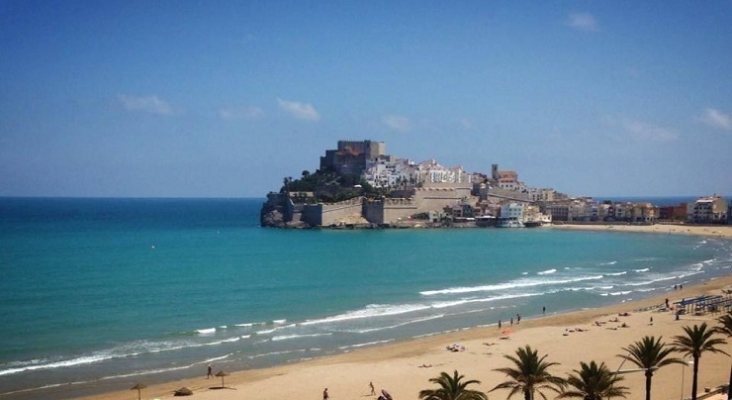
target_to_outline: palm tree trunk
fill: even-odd
[[[692,400],[696,400],[697,398],[697,389],[698,367],[698,363],[699,357],[694,356],[693,375],[692,390],[692,394],[691,396]]]
[[[651,388],[652,372],[650,371],[646,371],[646,400],[651,400]]]
[[[732,366],[731,364],[730,370],[730,374],[728,386],[727,391],[727,396],[728,400],[732,400]]]

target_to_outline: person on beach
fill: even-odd
[[[208,364],[207,371],[207,379],[214,377],[213,373],[212,372],[212,365],[210,364]]]
[[[521,319],[521,318],[520,314],[517,314],[517,324],[519,324]]]
[[[510,324],[512,327],[513,323],[513,318],[511,318],[510,320]]]
[[[323,392],[323,400],[328,400],[329,398],[328,388],[325,388]]]
[[[542,314],[545,315],[546,308],[544,305],[542,308]]]
[[[499,320],[498,323],[498,328],[500,329],[502,325],[501,320]]]
[[[370,394],[370,395],[374,395],[376,394],[375,389],[373,383],[374,382],[369,382]]]

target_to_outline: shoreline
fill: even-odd
[[[327,386],[332,397],[339,399],[369,397],[368,383],[373,381],[378,391],[386,388],[396,398],[415,398],[420,390],[431,387],[428,380],[444,371],[450,373],[456,369],[467,378],[482,381],[474,389],[488,391],[505,378],[492,369],[507,365],[503,355],[512,354],[517,347],[529,344],[539,351],[539,355],[548,354],[547,361],[561,363],[551,371],[560,377],[579,366],[579,361],[605,362],[611,370],[620,369],[621,361],[617,356],[625,347],[647,335],[663,336],[665,343],[670,343],[674,335],[681,334],[683,326],[706,322],[713,327],[719,315],[683,316],[678,322],[671,312],[636,311],[662,304],[667,297],[671,302],[704,294],[721,293],[721,289],[732,286],[732,274],[676,291],[672,290],[661,296],[593,309],[582,310],[524,320],[510,327],[511,333],[507,335],[494,325],[472,328],[393,343],[275,367],[232,372],[225,379],[225,389],[221,390],[221,379],[206,380],[204,370],[200,377],[154,385],[142,390],[143,398],[173,399],[173,390],[184,386],[190,388],[198,399],[235,399],[246,393],[247,398],[260,399],[301,396],[315,398]],[[683,371],[681,366],[668,366],[657,371],[653,380],[653,397],[661,399],[677,398],[683,388],[678,385],[685,371],[684,383],[689,391],[691,384],[691,369]],[[705,354],[700,363],[699,388],[714,387],[727,383],[730,361],[725,355]],[[645,394],[643,374],[625,374],[624,385],[630,387],[631,398],[637,398]],[[86,400],[122,400],[134,397],[129,390],[76,398]],[[611,317],[630,311],[630,316],[620,318],[630,326],[626,329],[608,325]],[[446,350],[445,345],[458,343],[467,350],[455,353]],[[732,342],[722,348],[732,354]],[[492,395],[502,396],[500,390]],[[653,326],[647,322],[653,317]]]
[[[555,229],[601,231],[611,231],[641,233],[670,234],[674,234],[700,236],[728,239],[732,239],[732,226],[728,225],[701,225],[667,224],[659,223],[652,225],[637,225],[615,224],[598,223],[598,224],[570,224],[553,224],[548,228]]]
[[[732,271],[730,274],[688,287],[678,292],[670,290],[660,296],[597,308],[573,311],[522,320],[520,325],[515,325],[509,340],[500,340],[501,332],[495,325],[469,328],[417,338],[403,339],[391,343],[272,367],[235,371],[225,378],[226,390],[220,390],[221,378],[205,380],[205,369],[199,377],[154,384],[142,390],[142,398],[173,399],[172,390],[185,386],[193,390],[197,399],[231,399],[241,397],[243,391],[256,400],[272,397],[319,396],[325,386],[336,399],[368,397],[367,384],[372,380],[377,389],[386,388],[395,396],[415,398],[420,390],[430,387],[429,379],[444,371],[450,373],[456,368],[469,379],[476,379],[484,382],[476,389],[487,391],[504,379],[492,370],[519,346],[530,344],[542,354],[549,352],[548,360],[560,362],[562,368],[552,372],[561,376],[579,367],[579,361],[589,362],[593,359],[567,355],[567,349],[581,348],[580,354],[593,354],[598,362],[604,361],[612,370],[619,364],[618,354],[621,348],[641,338],[646,333],[637,333],[635,328],[647,325],[649,312],[635,313],[626,319],[633,329],[612,331],[591,325],[598,318],[663,303],[665,295],[674,301],[732,286]],[[554,225],[547,228],[579,230],[681,234],[732,239],[732,226],[639,225],[603,225]],[[111,399],[115,400],[130,399],[138,395],[127,390],[110,390],[99,384],[66,385],[37,393],[51,399],[54,393],[70,398],[89,400]],[[715,356],[706,356],[701,365],[699,387],[703,388],[702,374],[708,375],[707,385],[716,386],[727,381],[730,360],[716,360]],[[671,315],[653,315],[667,344],[689,320],[682,317],[681,323],[674,323]],[[633,397],[644,392],[642,374],[629,374],[624,384],[630,387]],[[667,386],[677,387],[666,398],[677,398],[678,392],[679,370],[669,374]],[[445,345],[459,342],[467,351],[455,354],[445,351]],[[611,355],[600,352],[592,342],[607,343],[613,348]],[[591,329],[590,333],[569,333],[570,340],[564,340],[565,329],[576,328]],[[654,378],[654,399],[659,392],[660,380],[666,370],[660,370]],[[721,379],[707,370],[708,358],[721,370]],[[132,376],[127,387],[131,387],[138,381],[145,382],[144,376]],[[0,397],[10,399],[25,399],[21,392]],[[595,331],[613,335],[597,337]],[[555,354],[562,354],[563,360],[555,359]],[[732,347],[726,346],[725,351],[732,354]],[[630,377],[641,384],[630,384]],[[715,318],[707,318],[712,326]],[[96,392],[100,394],[88,395],[82,393]],[[220,371],[214,363],[214,373]],[[482,343],[496,343],[488,347]],[[419,368],[430,364],[432,368]],[[583,339],[581,344],[573,339]],[[492,393],[500,397],[502,392]]]

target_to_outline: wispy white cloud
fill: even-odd
[[[320,120],[320,115],[311,104],[285,100],[277,98],[278,104],[280,108],[296,118],[316,122]]]
[[[615,128],[624,134],[621,136],[616,136],[616,140],[624,140],[625,136],[629,136],[639,141],[644,141],[667,142],[677,140],[678,134],[672,130],[667,128],[620,116],[605,115],[601,121],[606,125]]]
[[[713,108],[707,108],[704,112],[700,119],[701,122],[711,127],[718,129],[728,130],[732,130],[732,116],[731,116]]]
[[[632,120],[624,120],[621,125],[625,131],[631,134],[636,138],[641,140],[658,141],[671,141],[675,140],[679,137],[676,133],[669,129],[655,125]]]
[[[407,117],[394,115],[389,115],[382,117],[382,123],[392,130],[403,132],[409,131],[412,127],[412,123]]]
[[[252,106],[250,107],[229,107],[220,109],[219,112],[220,117],[227,120],[235,120],[240,119],[253,120],[258,119],[264,117],[265,113],[261,108]]]
[[[589,13],[574,13],[569,15],[567,23],[570,27],[581,30],[586,31],[596,31],[599,29],[599,25],[593,15]]]
[[[155,95],[145,96],[134,96],[121,94],[117,96],[117,101],[126,109],[130,111],[138,111],[161,115],[173,115],[174,113],[173,107],[167,102],[162,100]]]

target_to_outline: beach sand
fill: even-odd
[[[661,336],[666,343],[670,343],[674,335],[682,334],[682,327],[707,322],[714,326],[720,314],[698,316],[682,315],[679,321],[672,312],[638,311],[644,308],[662,304],[667,297],[671,302],[703,294],[720,294],[722,289],[732,285],[732,275],[680,290],[672,290],[659,297],[600,308],[555,315],[549,309],[544,317],[522,320],[520,324],[474,328],[456,332],[417,339],[271,368],[234,372],[225,378],[226,389],[215,389],[222,384],[220,379],[205,379],[205,369],[198,378],[155,385],[142,390],[142,399],[172,399],[172,390],[184,386],[193,390],[195,399],[235,399],[246,398],[251,400],[288,399],[321,399],[323,389],[327,387],[332,400],[372,398],[368,385],[371,380],[378,391],[385,388],[396,399],[418,399],[418,391],[434,387],[427,381],[443,371],[450,373],[457,370],[468,378],[482,381],[472,389],[488,391],[506,378],[493,369],[511,365],[503,356],[514,353],[517,348],[528,344],[539,351],[539,355],[548,355],[547,361],[561,363],[549,371],[564,378],[572,369],[579,369],[579,362],[605,362],[611,370],[621,369],[621,350],[646,335]],[[690,396],[692,369],[681,365],[672,365],[659,369],[653,376],[652,395],[654,399],[677,399]],[[716,387],[727,382],[732,360],[723,354],[704,354],[699,365],[699,388]],[[642,399],[645,395],[643,372],[624,373],[624,385],[630,387],[629,399]],[[137,391],[122,391],[84,398],[118,400],[137,399]],[[507,398],[507,391],[500,390],[488,394],[491,399]],[[451,352],[445,346],[455,343],[465,347],[465,351]],[[723,348],[732,355],[732,342]],[[637,368],[626,361],[622,369]],[[631,316],[617,316],[628,311]],[[620,322],[608,322],[617,317]],[[619,327],[624,321],[629,327]],[[511,334],[502,333],[510,328]]]
[[[640,225],[606,224],[576,224],[566,223],[564,224],[555,224],[550,226],[551,229],[558,229],[608,231],[647,233],[679,234],[732,239],[732,226],[726,225],[708,225],[704,226],[700,225],[670,224]]]

